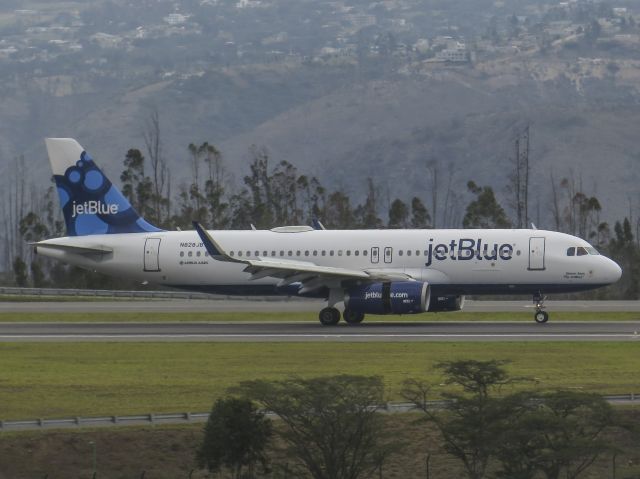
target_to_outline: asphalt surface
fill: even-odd
[[[310,322],[254,323],[250,322],[180,323],[0,323],[0,341],[20,342],[33,341],[83,342],[88,341],[116,342],[129,341],[178,342],[197,341],[220,342],[293,342],[323,341],[348,342],[388,341],[403,342],[432,341],[636,341],[640,344],[640,321],[614,322],[551,322],[542,325],[531,322],[384,322],[367,321],[355,326],[345,324],[329,327]]]
[[[206,300],[119,300],[58,302],[2,302],[0,296],[0,312],[149,312],[316,312],[326,306],[326,301],[309,299],[297,299],[244,300],[240,299]],[[640,301],[546,301],[545,305],[550,313],[555,311],[636,312],[640,312]],[[530,311],[533,315],[533,304],[529,301],[465,301],[464,311],[473,312],[513,312]]]

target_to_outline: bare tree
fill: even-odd
[[[516,214],[516,227],[521,228],[526,227],[529,223],[529,204],[528,206],[530,167],[529,163],[530,133],[530,127],[528,124],[521,133],[519,132],[514,143],[515,147],[515,155],[512,160],[513,168],[511,175],[509,177],[509,182],[507,189],[512,196],[512,206]]]
[[[153,196],[152,201],[156,224],[161,224],[169,215],[168,206],[165,194],[166,185],[168,177],[168,172],[165,160],[162,154],[162,144],[161,139],[160,116],[156,107],[154,107],[146,121],[143,133],[146,151],[152,168]]]

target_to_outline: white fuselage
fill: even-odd
[[[230,256],[238,260],[265,258],[310,262],[316,265],[367,271],[389,271],[403,273],[418,281],[427,282],[439,294],[495,294],[580,291],[610,284],[618,280],[622,271],[616,263],[598,254],[567,255],[569,248],[591,248],[587,242],[576,237],[551,231],[524,230],[315,230],[298,232],[250,231],[214,231],[215,238]],[[252,281],[244,263],[218,261],[209,255],[196,231],[168,232],[93,235],[59,238],[41,242],[36,252],[81,267],[125,278],[191,289],[243,294],[295,294],[295,283],[285,290],[277,290],[278,278],[266,277]],[[81,254],[72,249],[61,249],[45,247],[48,243],[111,250],[102,254]]]

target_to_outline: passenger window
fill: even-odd
[[[281,249],[280,254],[281,257],[284,256],[284,251],[282,250]]]
[[[246,254],[247,257],[250,257],[251,256],[251,252],[249,251],[247,251]]]
[[[273,251],[271,251],[271,255],[272,257],[276,256],[276,251],[271,250]]]
[[[363,256],[367,256],[368,254],[368,250],[363,250]]]
[[[241,257],[242,255],[242,251],[238,251],[238,256]]]
[[[307,250],[305,250],[305,256],[309,256],[309,251]]]
[[[289,255],[287,256],[292,256],[293,253],[290,249],[287,254]]]
[[[259,251],[255,251],[255,256],[257,257],[261,256],[260,255]]]
[[[359,250],[355,250],[354,253],[355,256],[359,256],[360,252]]]
[[[428,251],[426,250],[424,250],[424,256],[428,256]]]
[[[229,254],[231,254],[229,255],[233,257],[234,256],[234,252],[232,251],[231,250]]]
[[[334,250],[330,250],[329,254],[330,256],[334,256]]]
[[[300,256],[301,254],[300,250],[297,250],[296,252],[296,256]]]
[[[321,254],[322,256],[326,256],[326,251],[324,250],[322,250]]]
[[[351,255],[351,251],[349,250],[347,250],[346,253],[347,256],[350,256]]]
[[[318,251],[316,250],[313,251],[313,256],[317,256],[318,255]]]
[[[571,247],[567,249],[567,256],[575,256],[575,247]]]
[[[267,251],[263,251],[263,256],[266,256],[264,257],[268,256],[268,252]]]
[[[399,256],[403,256],[403,250],[399,250],[398,253]]]
[[[578,247],[576,248],[577,254],[577,256],[581,256],[588,255],[588,254],[587,250],[583,247]]]
[[[197,257],[200,257],[201,256],[201,252],[199,251],[197,251],[196,254]]]
[[[420,255],[420,251],[418,250],[416,250],[415,255],[418,256]]]
[[[338,256],[342,256],[342,252],[343,254],[342,250],[338,250]]]
[[[180,253],[180,257],[184,257],[184,251],[181,251]],[[233,255],[233,253],[230,254]]]
[[[412,252],[411,250],[407,250],[407,256],[411,256]]]

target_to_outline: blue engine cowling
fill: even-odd
[[[345,307],[360,313],[381,315],[388,314],[415,314],[427,311],[430,301],[430,289],[428,284],[423,282],[388,282],[384,283],[376,283],[353,287],[345,292]]]
[[[440,296],[432,295],[430,299],[428,310],[430,312],[439,312],[458,311],[463,309],[465,298],[464,296]]]

